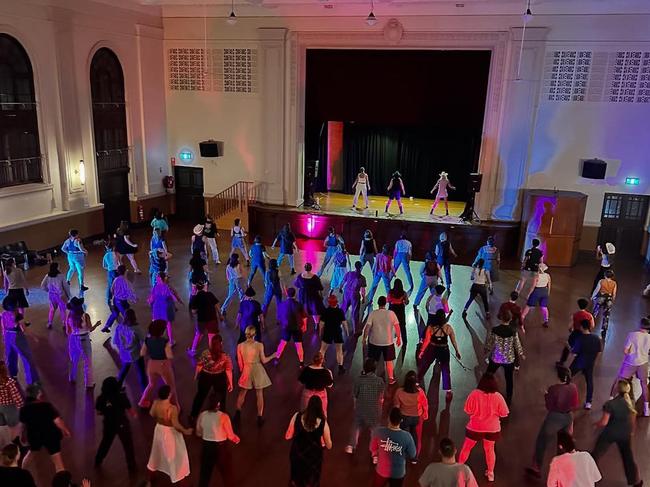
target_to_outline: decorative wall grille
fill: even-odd
[[[174,90],[205,91],[216,91],[230,93],[258,93],[258,59],[257,49],[243,48],[210,49],[180,48],[169,48],[168,55],[169,89]]]
[[[547,52],[544,71],[543,100],[557,102],[585,102],[636,103],[650,103],[650,52],[634,51],[600,52],[573,50],[555,50]]]

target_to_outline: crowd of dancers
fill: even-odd
[[[375,465],[374,486],[402,486],[408,465],[421,461],[423,425],[429,414],[425,377],[433,364],[439,364],[445,401],[453,400],[451,358],[463,366],[448,299],[452,289],[452,263],[457,255],[448,235],[442,232],[419,267],[420,282],[416,290],[412,270],[413,246],[405,232],[396,242],[377,242],[370,229],[363,234],[358,259],[353,259],[342,236],[330,227],[323,241],[324,259],[316,271],[313,261],[296,270],[297,241],[288,223],[275,237],[269,250],[256,235],[249,249],[247,232],[237,219],[230,233],[231,244],[224,270],[210,270],[209,262],[221,264],[215,223],[210,217],[193,228],[190,244],[188,305],[196,331],[186,352],[195,362],[196,393],[189,411],[180,410],[173,361],[178,345],[174,334],[177,308],[184,305],[184,297],[170,284],[167,268],[172,255],[167,247],[168,223],[161,213],[151,221],[152,234],[148,251],[151,319],[137,316],[132,306],[140,298],[134,290],[132,273],[142,273],[135,258],[137,246],[125,222],[105,243],[103,263],[107,278],[105,297],[110,314],[104,324],[90,316],[84,304],[87,252],[77,231],[71,230],[61,249],[69,262],[66,276],[53,261],[40,287],[49,297],[48,329],[60,321],[67,336],[70,362],[68,380],[74,382],[82,365],[84,386],[91,393],[95,387],[90,337],[100,325],[120,359],[119,373],[103,378],[95,409],[103,420],[103,435],[95,456],[95,466],[101,466],[116,436],[121,441],[130,473],[137,469],[129,416],[138,417],[123,383],[131,370],[135,370],[141,390],[136,406],[152,415],[156,423],[146,469],[167,474],[172,482],[187,482],[191,467],[184,438],[194,434],[202,440],[198,486],[210,486],[214,469],[220,470],[225,485],[233,485],[229,443],[239,444],[243,405],[250,390],[255,392],[258,428],[264,425],[264,390],[272,386],[266,367],[281,360],[287,345],[292,341],[300,367],[301,399],[284,435],[290,442],[290,486],[319,486],[324,450],[333,448],[328,417],[328,390],[349,367],[355,345],[360,338],[364,355],[362,370],[353,387],[354,406],[352,427],[344,451],[354,456],[362,429],[372,430],[368,459]],[[558,443],[547,480],[549,486],[589,486],[602,478],[596,463],[613,442],[619,447],[628,485],[642,486],[632,447],[636,416],[650,416],[648,393],[650,318],[641,318],[638,330],[627,335],[622,366],[597,426],[602,429],[591,453],[577,451],[573,437],[573,411],[593,407],[593,372],[603,343],[594,331],[602,303],[614,303],[617,289],[613,271],[614,246],[609,243],[597,249],[600,268],[589,297],[580,299],[571,320],[570,333],[556,365],[558,382],[549,386],[545,395],[547,413],[539,430],[528,475],[541,477],[549,443]],[[522,261],[521,276],[507,302],[500,303],[494,326],[490,327],[483,349],[488,368],[463,403],[468,419],[465,436],[458,451],[453,440],[445,437],[438,443],[442,461],[430,464],[419,479],[420,487],[477,486],[473,472],[465,464],[474,446],[481,441],[485,454],[485,479],[493,482],[497,471],[495,447],[514,397],[515,373],[526,359],[522,338],[531,322],[530,311],[539,307],[542,325],[548,328],[551,279],[539,240],[533,240]],[[61,452],[61,441],[72,433],[44,391],[28,339],[29,288],[23,270],[10,260],[5,266],[1,321],[4,361],[0,365],[0,427],[2,443],[0,485],[35,486],[27,469],[34,451],[47,450],[56,469],[55,485],[71,485]],[[464,321],[472,304],[482,305],[484,320],[489,323],[493,284],[499,280],[500,254],[494,238],[489,238],[473,260],[468,298],[460,315]],[[394,363],[398,351],[407,352],[409,336],[418,338],[414,349],[416,369],[407,372],[398,386]],[[269,353],[262,339],[269,325],[280,327],[280,343]],[[318,333],[320,349],[306,362],[303,341],[308,333]],[[231,357],[224,348],[224,331],[238,328],[236,353]],[[642,411],[638,411],[632,397],[632,376],[641,381]],[[404,185],[396,174],[389,190],[399,204]],[[583,402],[572,379],[580,373],[586,378],[586,395]],[[225,272],[227,289],[222,290],[209,279],[213,272]],[[326,368],[325,355],[333,347],[338,370]],[[233,418],[226,412],[227,397],[237,389]],[[444,173],[437,185],[439,198],[451,187]],[[369,183],[366,175],[357,179],[357,189],[365,198]],[[502,396],[495,375],[502,368],[506,385]],[[412,308],[418,330],[409,330],[406,316]],[[286,256],[290,277],[282,276],[280,268]],[[76,273],[79,292],[73,296],[71,282]],[[371,282],[362,274],[366,265],[371,266]],[[264,292],[260,300],[255,289],[261,279]],[[19,359],[25,383],[18,383]],[[275,299],[276,317],[268,316]],[[386,291],[375,300],[381,283]],[[407,286],[397,275],[401,268]]]

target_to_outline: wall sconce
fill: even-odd
[[[86,180],[85,164],[84,160],[80,160],[79,163],[79,168],[78,170],[80,183],[83,185],[85,184]]]

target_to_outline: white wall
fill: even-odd
[[[0,211],[4,216],[0,228],[28,223],[46,215],[71,214],[100,206],[98,199],[98,183],[96,179],[89,72],[92,55],[101,47],[111,48],[119,58],[125,77],[129,145],[133,147],[131,165],[131,199],[163,192],[161,180],[169,171],[166,141],[166,117],[164,105],[162,38],[162,23],[159,9],[152,9],[150,14],[117,8],[85,0],[26,0],[20,2],[0,1],[0,31],[12,35],[20,41],[30,57],[34,72],[40,131],[41,152],[46,156],[46,183],[0,189]],[[78,172],[80,159],[85,160],[86,182],[82,185]]]

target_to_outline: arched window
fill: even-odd
[[[42,164],[39,141],[37,111],[32,66],[26,51],[16,39],[6,34],[0,33],[0,187],[4,187],[37,182],[42,182]]]
[[[130,150],[128,146],[124,78],[121,65],[115,53],[107,48],[101,48],[93,56],[90,68],[90,79],[93,113],[93,126],[100,200],[104,205],[105,230],[113,231],[121,220],[129,220],[130,210],[128,180]]]

